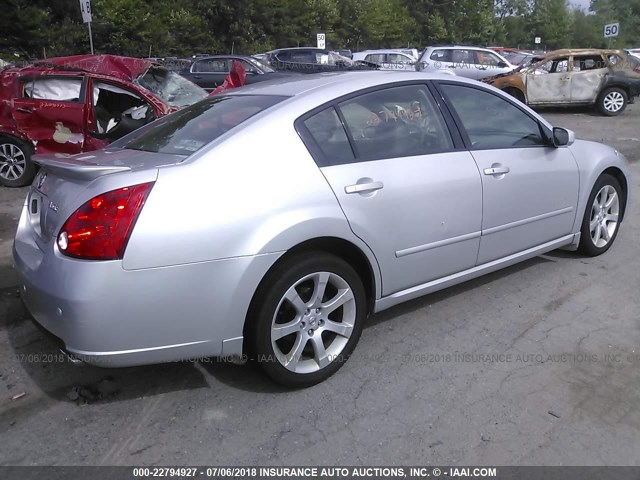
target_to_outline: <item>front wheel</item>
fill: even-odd
[[[620,88],[614,87],[602,92],[598,99],[598,107],[602,114],[609,116],[614,116],[623,112],[627,106],[628,100],[626,92]]]
[[[624,206],[621,197],[621,188],[619,183],[612,175],[604,174],[599,177],[594,186],[589,198],[582,222],[579,250],[584,254],[590,256],[596,256],[604,253],[611,247],[618,233],[620,216]]]
[[[340,258],[321,252],[313,252],[286,260],[267,276],[257,293],[247,335],[258,363],[273,380],[288,387],[298,388],[311,386],[328,378],[342,366],[354,349],[359,339],[366,314],[366,297],[362,281],[352,267]]]

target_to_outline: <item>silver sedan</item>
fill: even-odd
[[[572,131],[552,126],[523,104],[494,88],[463,78],[415,72],[353,72],[311,75],[280,84],[264,82],[214,96],[143,127],[101,151],[69,156],[45,156],[35,159],[42,167],[26,198],[14,244],[15,265],[23,280],[22,297],[34,319],[61,341],[62,347],[74,357],[102,366],[117,367],[216,356],[253,358],[275,381],[298,388],[324,380],[339,369],[353,351],[368,316],[395,305],[561,247],[593,256],[606,252],[614,242],[628,202],[629,174],[625,158],[609,146],[575,139]]]

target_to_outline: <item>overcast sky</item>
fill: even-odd
[[[569,0],[568,3],[573,6],[579,8],[584,11],[588,11],[588,10],[590,4],[590,0]]]

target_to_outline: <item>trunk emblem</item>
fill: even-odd
[[[47,176],[47,172],[43,172],[40,177],[37,184],[37,188],[40,189],[43,185]]]
[[[57,212],[58,211],[58,207],[54,202],[50,201],[49,204],[49,208]]]

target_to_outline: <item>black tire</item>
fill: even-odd
[[[28,185],[33,181],[38,169],[31,159],[32,151],[28,145],[21,141],[12,137],[0,137],[0,184],[9,187],[19,187]]]
[[[617,235],[619,228],[621,215],[624,210],[624,198],[620,184],[616,178],[608,174],[603,174],[597,180],[590,194],[585,210],[581,227],[581,237],[578,249],[582,254],[589,256],[597,256],[606,252],[612,245]],[[617,203],[613,209],[609,207],[609,213],[617,215],[617,220],[614,227],[611,222],[606,223],[607,233],[610,237],[606,244],[602,244],[602,241],[595,242],[592,233],[591,223],[597,221],[599,215],[598,210],[594,204],[596,197],[602,198],[601,191],[607,186],[611,189],[615,190],[617,197]],[[602,224],[599,220],[597,227],[599,231],[597,235],[600,240],[604,231]],[[607,198],[611,198],[611,193],[609,193]]]
[[[307,252],[286,259],[272,270],[262,282],[255,295],[250,309],[245,332],[250,355],[270,378],[282,385],[293,388],[309,387],[323,381],[335,373],[346,361],[355,348],[361,334],[367,306],[365,291],[360,278],[354,269],[342,259],[324,252]],[[329,307],[311,308],[316,285],[313,275],[330,275],[322,302],[327,302],[339,294],[335,284],[342,285],[342,291],[349,287],[352,297],[340,307],[329,313]],[[297,285],[296,291],[303,302],[295,310],[293,302],[284,299],[284,295]],[[289,324],[292,331],[281,338],[272,341],[272,329]],[[317,360],[317,342],[321,342],[326,352],[323,363]],[[285,364],[298,344],[301,354],[298,360],[289,362],[289,369]],[[337,324],[350,332],[348,337],[330,330],[330,323],[334,329]],[[296,372],[292,368],[301,370]]]
[[[523,92],[516,88],[511,87],[504,90],[507,93],[521,102],[521,103],[526,104],[525,96],[524,96]]]
[[[606,116],[615,116],[620,114],[625,110],[628,103],[628,95],[623,89],[616,87],[612,87],[604,90],[598,97],[597,104],[599,111]]]

